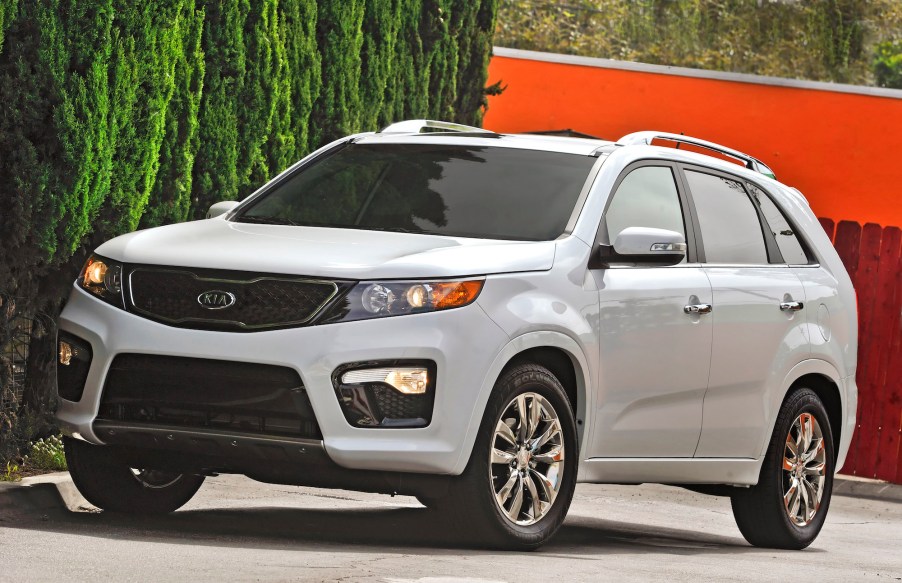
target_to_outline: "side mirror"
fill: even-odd
[[[223,201],[212,205],[208,211],[205,218],[209,219],[218,217],[227,213],[237,206],[240,203],[236,201]]]
[[[613,245],[601,245],[598,255],[598,264],[602,267],[608,267],[612,265],[632,265],[665,266],[678,264],[683,260],[686,254],[687,246],[683,235],[673,231],[644,227],[629,227],[620,232],[615,239]]]

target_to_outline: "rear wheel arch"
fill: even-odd
[[[843,412],[842,399],[839,386],[829,377],[820,373],[808,373],[794,380],[784,396],[784,402],[795,391],[802,388],[807,388],[812,390],[822,402],[827,413],[834,445],[834,463],[838,462],[839,452],[839,447],[843,423]]]

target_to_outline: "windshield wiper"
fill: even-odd
[[[236,218],[236,222],[259,224],[287,225],[298,226],[298,224],[292,220],[280,217],[270,216],[260,216],[244,215]]]

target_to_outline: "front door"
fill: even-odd
[[[599,323],[600,365],[593,436],[588,457],[607,457],[692,458],[701,432],[703,399],[707,385],[712,344],[712,327],[709,309],[713,302],[711,287],[702,267],[695,263],[692,232],[689,228],[690,255],[682,264],[668,267],[615,267],[592,271],[599,290]],[[680,232],[686,237],[685,195],[676,186],[675,167],[660,163],[628,168],[616,186],[600,230],[600,238],[608,242],[626,227],[655,227]]]

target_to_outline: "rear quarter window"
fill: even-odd
[[[809,263],[809,258],[803,246],[787,218],[766,193],[750,183],[748,186],[750,194],[759,205],[779,248],[784,261],[791,265],[804,265]]]

